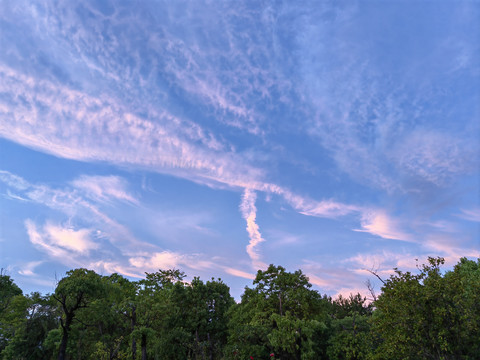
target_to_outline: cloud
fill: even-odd
[[[353,267],[353,271],[360,273],[366,273],[365,271],[369,270],[374,271],[381,276],[382,275],[386,277],[393,273],[393,268],[398,268],[403,271],[408,270],[414,270],[416,267],[416,260],[420,256],[416,256],[407,251],[395,252],[388,250],[380,251],[371,253],[360,253],[352,257],[345,259],[344,263],[349,264]]]
[[[241,212],[244,219],[246,220],[247,226],[246,228],[250,239],[249,243],[246,248],[247,253],[252,261],[252,266],[256,269],[267,268],[266,264],[261,261],[261,257],[257,248],[259,244],[265,241],[262,236],[259,230],[259,227],[256,222],[256,212],[257,210],[255,205],[256,197],[256,193],[250,189],[245,189],[240,207]]]
[[[213,262],[202,259],[202,255],[198,254],[184,254],[177,252],[166,250],[152,253],[153,254],[142,254],[142,255],[129,258],[129,263],[132,267],[140,270],[143,269],[154,272],[160,269],[165,269],[182,268],[186,267],[195,270],[206,270],[216,266]]]
[[[229,267],[224,267],[223,270],[227,273],[234,276],[243,278],[253,280],[255,279],[256,275],[251,273],[245,272],[244,271]]]
[[[133,266],[137,268],[141,268],[146,269],[150,271],[156,271],[160,269],[169,269],[178,268],[182,261],[182,256],[178,253],[167,251],[163,251],[161,252],[157,252],[151,255],[145,256],[133,257],[129,259],[129,263]]]
[[[327,218],[335,218],[363,211],[362,207],[343,203],[332,200],[322,200],[320,201],[300,196],[285,188],[275,184],[267,183],[252,182],[245,187],[252,189],[282,196],[290,206],[303,215]]]
[[[480,222],[480,208],[473,208],[469,209],[461,209],[461,214],[458,215],[459,217],[464,219],[467,220],[475,222]]]
[[[32,220],[26,220],[25,225],[31,241],[35,246],[57,260],[63,257],[70,258],[77,255],[87,256],[90,251],[98,249],[99,245],[91,239],[91,229],[80,229],[76,230],[68,227],[59,226],[47,223],[43,228],[43,232],[39,232]]]
[[[53,225],[48,223],[44,228],[45,233],[53,246],[61,247],[82,254],[89,254],[87,253],[98,248],[98,244],[91,240],[92,229],[81,229],[77,230]]]
[[[66,188],[54,188],[41,184],[32,184],[21,178],[13,174],[4,171],[0,180],[13,186],[20,182],[22,190],[19,196],[23,199],[45,206],[53,210],[58,211],[67,216],[69,220],[76,219],[83,223],[89,224],[89,228],[92,234],[96,233],[98,238],[108,239],[111,245],[118,249],[124,254],[132,255],[140,251],[155,248],[154,246],[148,243],[137,240],[131,233],[127,227],[117,222],[105,213],[95,204],[82,193],[75,189],[67,186]],[[61,242],[63,236],[66,240],[72,236],[77,236],[81,239],[85,232],[76,234],[62,233],[56,226],[45,227],[46,234],[52,239],[56,239]],[[44,238],[31,225],[32,234],[38,233],[30,238]],[[51,243],[47,243],[48,247],[51,247]],[[76,246],[72,244],[71,247]]]
[[[447,266],[453,266],[463,257],[480,258],[480,251],[478,247],[478,241],[474,241],[473,244],[465,241],[457,234],[452,235],[440,233],[436,234],[428,235],[422,245],[428,252],[432,253],[432,256],[440,256],[444,258]]]
[[[367,232],[381,237],[385,239],[401,240],[408,241],[414,241],[412,236],[401,229],[399,222],[393,219],[384,211],[373,210],[375,211],[365,211],[362,215],[361,226],[363,227],[360,229],[354,229],[354,231],[361,232]]]
[[[79,266],[81,263],[75,253],[75,252],[56,243],[59,240],[50,238],[49,234],[42,233],[38,231],[36,225],[30,220],[26,220],[25,224],[30,241],[33,245],[41,251],[45,253],[50,257],[56,260],[65,265],[70,266]]]
[[[361,184],[390,193],[402,193],[446,186],[465,174],[475,173],[479,165],[478,124],[476,120],[478,89],[465,91],[466,80],[479,74],[471,65],[460,69],[455,65],[461,56],[478,48],[478,43],[462,29],[470,28],[473,32],[474,21],[464,22],[453,32],[434,22],[428,32],[411,33],[420,24],[419,17],[406,32],[402,44],[388,41],[388,36],[408,14],[400,12],[391,22],[378,21],[377,10],[355,4],[335,4],[313,5],[300,17],[295,17],[293,26],[298,32],[296,39],[298,59],[298,87],[306,94],[304,108],[309,119],[309,135],[319,142],[331,155],[339,169]],[[458,23],[460,17],[452,11],[451,23]],[[425,45],[419,54],[419,42]],[[369,41],[373,34],[378,43]],[[451,74],[452,67],[457,67],[456,72]]]
[[[115,100],[106,96],[95,97],[59,84],[25,75],[5,66],[0,66],[0,92],[11,93],[12,97],[0,97],[0,135],[28,147],[65,158],[86,161],[106,161],[119,165],[147,168],[154,171],[173,174],[195,181],[216,182],[234,186],[259,178],[262,172],[248,165],[238,156],[233,153],[217,152],[204,146],[200,146],[182,134],[182,121],[164,110],[141,117],[130,112]]]
[[[478,154],[478,146],[473,146],[473,143],[464,137],[458,138],[454,135],[432,130],[420,129],[413,131],[406,137],[396,144],[391,155],[394,160],[403,171],[407,173],[439,186],[444,186],[453,179],[456,175],[474,172],[479,165]]]
[[[88,176],[84,175],[72,182],[73,186],[84,191],[87,196],[97,201],[108,201],[112,199],[130,202],[134,204],[138,204],[138,201],[131,195],[126,190],[127,185],[125,180],[117,176]]]
[[[355,271],[344,267],[338,266],[338,264],[330,265],[309,260],[305,260],[302,266],[304,273],[308,276],[310,283],[320,288],[320,292],[326,292],[332,295],[338,296],[338,294],[347,295],[359,292],[364,296],[367,294],[367,286],[363,290],[359,288],[359,284],[364,283],[366,279],[366,275],[356,273]]]
[[[32,261],[22,265],[20,270],[18,270],[18,273],[24,276],[39,276],[34,272],[35,268],[44,263],[44,261]]]
[[[24,190],[28,188],[30,186],[28,182],[19,176],[18,176],[7,171],[1,170],[0,171],[0,180],[6,184],[17,190]]]

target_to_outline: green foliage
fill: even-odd
[[[347,298],[340,296],[333,302],[332,320],[330,324],[331,330],[331,335],[328,342],[327,354],[330,359],[361,360],[370,358],[375,350],[376,344],[375,340],[371,332],[372,319],[371,318],[373,309],[371,305],[367,303],[366,298],[362,298],[360,294],[355,295],[351,295]]]
[[[64,360],[66,356],[68,341],[72,328],[72,324],[78,313],[85,309],[97,299],[105,295],[103,283],[100,276],[91,270],[81,268],[67,272],[67,276],[60,280],[56,288],[53,298],[59,303],[62,313],[60,320],[62,331],[62,340],[59,349],[58,360]],[[76,352],[83,351],[83,346],[77,342]],[[71,352],[76,347],[70,346]],[[75,334],[82,334],[82,331],[78,332]],[[80,340],[83,338],[80,335]]]
[[[42,296],[38,293],[32,293],[31,295],[14,300],[12,304],[18,299],[18,309],[14,316],[17,318],[14,335],[2,353],[3,359],[24,359],[39,360],[48,359],[53,356],[55,349],[45,344],[46,339],[49,331],[58,327],[58,313],[55,305],[50,296]]]
[[[11,277],[5,274],[3,268],[0,271],[0,353],[2,353],[9,341],[14,335],[17,327],[21,326],[24,321],[24,317],[26,312],[26,299],[22,294],[22,290],[16,285]]]
[[[429,264],[421,266],[419,274],[405,273],[398,270],[387,280],[375,305],[377,307],[374,325],[376,331],[383,340],[377,352],[377,358],[400,359],[449,359],[453,358],[464,359],[476,359],[480,353],[480,264],[463,258],[451,271],[442,276],[440,267],[445,261],[441,258],[429,258]]]
[[[6,310],[12,298],[18,295],[22,295],[22,290],[16,285],[11,277],[5,274],[3,268],[0,271],[0,316]]]
[[[240,303],[236,304],[230,295],[228,286],[219,279],[205,282],[196,277],[189,283],[183,281],[185,273],[174,269],[147,273],[144,280],[131,281],[117,274],[101,276],[90,270],[78,269],[70,271],[58,284],[54,294],[45,296],[35,293],[25,296],[10,277],[0,273],[0,360],[47,359],[127,359],[136,360],[171,359],[280,359],[286,360],[331,359],[353,360],[396,359],[477,359],[480,352],[480,259],[476,262],[463,258],[451,271],[441,272],[442,258],[430,258],[428,264],[419,267],[417,274],[398,270],[384,283],[381,294],[372,305],[358,294],[333,300],[312,290],[307,278],[300,270],[290,273],[280,266],[270,265],[267,270],[258,272],[251,288],[246,287]]]
[[[326,318],[327,300],[321,297],[317,292],[312,290],[307,278],[300,270],[290,273],[280,266],[270,265],[266,271],[259,271],[253,283],[256,287],[252,289],[246,288],[241,303],[232,308],[230,316],[230,335],[228,352],[234,352],[241,357],[268,358],[270,353],[275,353],[278,359],[309,359],[318,358],[323,350],[315,346],[316,338],[323,336],[323,332],[326,328],[325,324]]]

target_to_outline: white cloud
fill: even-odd
[[[424,243],[422,244],[425,249],[433,255],[430,256],[440,256],[444,258],[447,266],[453,266],[463,257],[480,258],[480,250],[478,247],[478,243],[470,244],[460,237],[457,234],[453,235],[440,233],[427,236]]]
[[[229,267],[224,267],[223,270],[227,273],[234,276],[252,280],[255,279],[256,275],[251,273],[246,272],[241,270]]]
[[[374,210],[370,211],[365,211],[362,215],[361,223],[362,229],[356,229],[353,231],[362,232],[367,232],[381,237],[385,239],[401,240],[408,241],[413,241],[413,237],[402,229],[399,222],[390,217],[385,211],[379,210]]]
[[[312,284],[320,288],[320,292],[327,292],[331,294],[338,294],[341,292],[343,294],[355,293],[359,290],[358,286],[366,280],[366,276],[363,274],[358,274],[353,270],[336,265],[330,265],[309,260],[307,260],[302,264],[302,268]],[[360,291],[362,294],[366,292],[367,288],[365,287],[364,291]]]
[[[165,269],[182,268],[186,267],[195,270],[201,270],[210,269],[216,265],[213,262],[202,259],[202,256],[198,254],[184,254],[177,252],[166,250],[162,251],[158,251],[150,254],[142,254],[139,256],[129,258],[129,263],[132,267],[142,271],[146,270],[154,272],[160,269],[165,270]]]
[[[474,172],[479,163],[478,156],[478,146],[474,146],[468,139],[455,137],[454,135],[432,130],[421,129],[413,131],[394,146],[394,149],[391,155],[397,164],[406,172],[421,178],[438,186],[443,186],[458,174]]]
[[[319,201],[300,196],[287,189],[275,184],[263,183],[258,183],[252,182],[246,187],[257,190],[282,196],[287,202],[291,206],[297,211],[303,215],[327,218],[335,218],[358,212],[363,211],[361,207],[334,201],[335,200],[327,200]]]
[[[98,244],[91,240],[92,229],[80,229],[76,230],[68,227],[63,227],[50,224],[45,224],[44,229],[45,233],[48,237],[52,245],[76,252],[76,253],[85,254],[98,248]]]
[[[366,274],[366,271],[374,271],[380,275],[384,275],[386,279],[391,274],[393,274],[393,269],[398,268],[403,271],[416,269],[416,260],[420,256],[416,256],[409,252],[395,252],[388,250],[381,251],[370,253],[360,253],[343,261],[347,264],[351,264],[355,272]]]
[[[180,263],[182,262],[182,256],[178,253],[167,251],[157,252],[150,255],[143,256],[133,257],[129,259],[129,263],[133,266],[140,269],[147,269],[150,271],[156,271],[160,269],[169,269],[178,268]]]
[[[34,273],[35,268],[44,263],[44,261],[33,261],[22,265],[20,270],[18,270],[18,273],[24,276],[36,276],[38,275]]]
[[[7,171],[1,170],[0,171],[0,180],[10,186],[17,190],[24,190],[28,188],[30,186],[29,183],[22,178]]]
[[[48,234],[45,234],[38,231],[36,226],[33,221],[29,220],[25,220],[25,224],[30,241],[33,245],[41,251],[47,254],[49,257],[54,259],[65,265],[70,266],[77,266],[81,263],[75,253],[70,250],[56,244],[49,238]]]
[[[127,184],[125,180],[117,176],[88,176],[84,175],[72,182],[73,186],[84,191],[88,197],[90,197],[98,201],[108,201],[111,199],[115,199],[125,201],[136,204],[139,202],[126,190]]]
[[[63,189],[54,188],[41,184],[32,184],[21,178],[8,172],[3,172],[4,179],[0,178],[3,182],[7,183],[21,179],[24,192],[20,194],[22,198],[29,200],[65,214],[69,218],[78,218],[82,221],[89,224],[91,228],[103,234],[103,237],[108,239],[112,245],[121,250],[122,253],[131,255],[143,250],[156,248],[148,243],[137,240],[131,233],[127,227],[119,223],[102,211],[85,196],[75,189],[67,187]]]
[[[472,221],[475,222],[480,222],[480,208],[472,208],[468,209],[461,209],[461,214],[457,215],[460,217],[466,220]]]
[[[25,224],[31,241],[36,247],[45,252],[50,256],[58,260],[63,257],[70,258],[77,255],[87,256],[91,250],[98,249],[99,245],[91,239],[91,229],[80,229],[76,230],[68,227],[59,226],[47,223],[43,228],[43,232],[39,232],[32,220],[26,220]]]
[[[256,193],[250,189],[245,189],[240,207],[241,212],[244,219],[246,220],[247,226],[246,228],[250,239],[249,243],[246,248],[247,253],[252,261],[252,265],[255,269],[259,269],[266,268],[266,264],[261,261],[261,257],[257,248],[261,242],[265,241],[262,236],[259,230],[259,227],[256,222],[256,212],[257,210],[255,205],[256,197]]]
[[[25,75],[5,66],[0,66],[0,92],[11,93],[12,97],[1,97],[0,126],[0,135],[23,145],[65,158],[87,161],[106,161],[120,165],[127,165],[176,175],[195,181],[216,182],[234,186],[259,178],[262,172],[248,165],[234,153],[217,152],[206,146],[200,146],[183,134],[183,121],[163,110],[159,112],[149,111],[148,118],[138,116],[128,111],[114,99],[106,96],[94,97],[59,84]],[[202,131],[197,124],[195,134],[201,134]]]

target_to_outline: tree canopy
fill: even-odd
[[[177,269],[168,269],[146,274],[144,279],[132,281],[118,274],[103,276],[83,268],[71,270],[59,281],[53,294],[42,295],[36,292],[25,296],[10,276],[0,272],[0,360],[34,359],[110,359],[152,360],[157,359],[290,359],[295,360],[332,359],[477,359],[480,352],[480,262],[462,258],[450,271],[442,271],[443,258],[429,258],[427,264],[420,266],[415,273],[397,270],[384,282],[380,295],[370,302],[359,294],[331,298],[313,289],[306,275],[300,270],[289,272],[281,266],[270,265],[267,269],[258,271],[251,287],[246,287],[240,302],[235,303],[226,284],[220,278],[204,281],[197,277],[187,282],[184,273]]]

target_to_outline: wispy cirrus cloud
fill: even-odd
[[[306,216],[325,219],[326,233],[319,236],[318,243],[332,241],[332,236],[353,229],[351,247],[374,246],[379,253],[393,245],[410,249],[403,254],[440,253],[453,256],[473,247],[475,227],[478,212],[468,192],[479,185],[474,178],[479,166],[478,123],[478,42],[475,34],[477,10],[469,1],[454,7],[447,3],[374,6],[370,3],[311,2],[299,6],[294,3],[244,2],[143,2],[139,3],[80,1],[71,3],[18,1],[2,4],[0,42],[0,136],[18,144],[10,148],[26,163],[35,157],[56,167],[56,157],[81,161],[89,165],[66,161],[73,172],[80,165],[104,174],[116,167],[126,171],[123,176],[165,174],[211,187],[234,192],[237,197],[229,206],[247,223],[243,255],[255,266],[263,266],[271,254],[262,254],[263,234],[272,234],[270,213],[263,217],[262,194],[290,208]],[[37,248],[79,256],[96,269],[139,275],[142,261],[153,271],[156,266],[178,265],[201,269],[214,269],[250,280],[248,270],[224,266],[221,260],[182,250],[182,246],[202,247],[191,240],[183,242],[190,230],[217,235],[222,231],[205,226],[201,214],[188,215],[187,200],[179,196],[177,205],[186,207],[166,215],[140,230],[126,220],[125,214],[158,216],[159,207],[145,210],[146,195],[118,176],[79,176],[63,185],[31,183],[13,174],[0,171],[0,180],[7,188],[2,199],[25,209],[40,205],[50,209],[29,222],[31,239],[37,239]],[[350,287],[358,273],[312,265],[312,279],[317,284],[336,290],[344,275]],[[101,248],[83,253],[66,242],[65,238],[97,239]],[[141,242],[135,236],[147,236],[162,230],[159,241]],[[21,146],[55,156],[39,156]],[[27,164],[21,171],[27,180],[29,172]],[[296,215],[284,221],[291,227]],[[462,237],[461,246],[451,240]],[[173,249],[164,249],[166,241]]]
[[[113,246],[117,247],[123,252],[131,254],[140,249],[148,249],[151,245],[137,240],[126,226],[120,224],[101,210],[99,203],[95,203],[92,199],[81,193],[73,187],[66,186],[65,188],[53,188],[43,184],[33,184],[16,175],[3,171],[0,178],[5,183],[15,190],[15,194],[24,199],[37,204],[41,205],[65,215],[69,219],[77,219],[83,223],[90,224],[89,228],[94,228],[100,231],[100,237],[108,239]],[[69,238],[68,232],[63,233],[53,226],[47,227],[45,233],[51,239],[56,239],[60,241],[62,237]],[[30,228],[34,229],[34,223],[30,221]],[[78,233],[80,240],[85,233]],[[42,239],[44,236],[36,235],[36,238]],[[33,233],[40,234],[36,229]]]
[[[142,277],[145,271],[156,271],[160,269],[176,268],[189,269],[197,272],[216,269],[238,277],[251,278],[251,274],[224,265],[225,259],[212,260],[210,256],[180,251],[166,250],[155,244],[137,240],[127,225],[121,225],[116,219],[106,215],[101,207],[109,197],[126,201],[125,206],[138,206],[126,192],[127,184],[121,177],[97,176],[81,176],[64,188],[55,189],[45,185],[33,184],[16,175],[3,171],[0,174],[0,179],[23,198],[29,201],[49,208],[67,216],[67,220],[60,224],[48,220],[42,225],[30,219],[25,220],[25,225],[29,239],[33,246],[45,255],[45,261],[55,261],[69,267],[76,266],[89,267],[100,272],[115,272],[134,277]],[[97,185],[109,185],[113,178],[114,187],[105,192],[88,186],[93,182]],[[169,228],[176,220],[170,217],[162,226]],[[75,225],[77,223],[88,224],[88,228]],[[25,274],[33,269],[25,268]]]
[[[23,145],[65,158],[87,161],[106,161],[121,165],[129,165],[187,177],[229,184],[235,184],[248,181],[259,176],[261,171],[247,165],[233,153],[217,153],[198,146],[183,137],[178,131],[171,128],[171,123],[178,125],[178,120],[167,112],[157,113],[154,119],[146,119],[133,114],[112,99],[106,98],[100,99],[55,83],[27,76],[8,68],[0,67],[0,92],[13,94],[13,97],[0,97],[0,116],[2,120],[0,128],[0,135]]]
[[[21,265],[21,269],[17,272],[20,272],[18,273],[24,276],[39,276],[34,272],[35,268],[44,263],[44,261],[32,261]]]
[[[138,200],[133,197],[128,191],[126,181],[118,176],[88,176],[84,175],[72,181],[72,185],[76,188],[85,191],[86,195],[97,201],[108,201],[113,199],[117,200],[126,201],[134,204],[138,204]]]
[[[480,206],[479,208],[461,209],[461,213],[458,216],[463,219],[476,222],[480,222]]]
[[[252,280],[255,279],[255,274],[249,273],[235,268],[229,267],[224,267],[223,270],[227,273],[234,276]]]
[[[393,23],[376,21],[377,9],[351,4],[331,4],[312,7],[297,24],[302,34],[296,40],[301,56],[299,60],[300,87],[305,89],[311,117],[310,135],[317,139],[331,154],[339,168],[357,182],[390,193],[405,193],[424,190],[424,187],[443,188],[466,173],[474,174],[479,165],[478,124],[474,115],[464,117],[462,108],[466,107],[477,114],[475,95],[463,93],[464,78],[479,76],[475,66],[459,67],[452,73],[453,64],[458,63],[458,53],[451,42],[452,34],[438,23],[432,24],[426,34],[420,39],[415,35],[401,44],[388,41],[387,37],[404,17],[410,16],[394,6],[400,13]],[[456,41],[462,43],[462,54],[478,49],[478,43],[469,36],[469,32],[463,28],[454,34]],[[387,41],[390,45],[372,51],[374,44],[362,41],[377,33],[377,41]],[[398,55],[411,51],[419,57],[418,41],[422,42],[422,62]],[[456,9],[451,21],[460,25],[464,10]],[[458,99],[449,95],[449,89],[453,87],[463,94]],[[441,50],[445,52],[440,61],[436,56]],[[418,6],[422,14],[429,6]],[[459,127],[457,117],[465,119]],[[314,21],[320,17],[325,21]],[[409,35],[413,29],[404,32]]]

